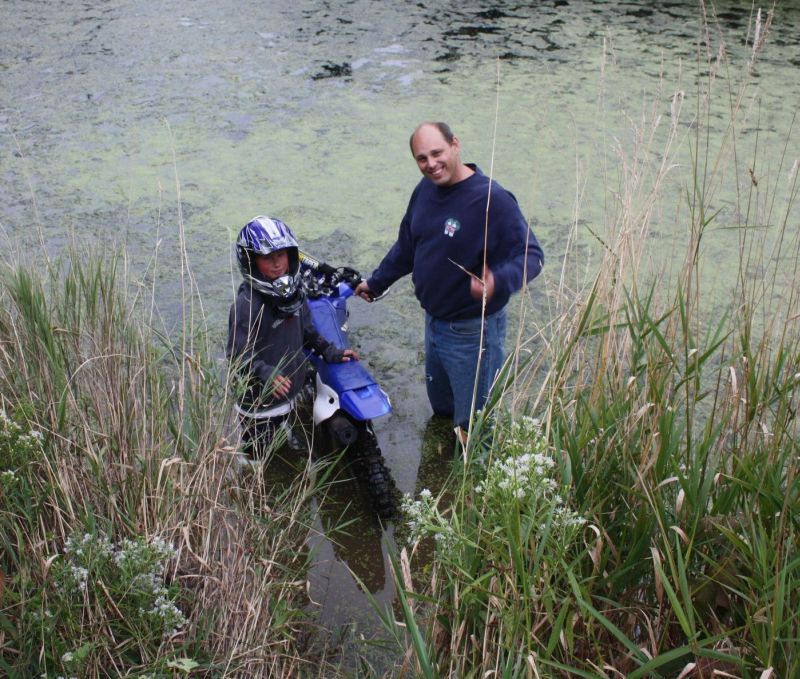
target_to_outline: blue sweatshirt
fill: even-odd
[[[435,318],[445,320],[474,318],[481,316],[481,301],[470,296],[470,278],[457,264],[481,277],[488,213],[487,263],[495,278],[494,296],[487,303],[487,314],[495,313],[506,305],[511,294],[522,287],[524,274],[527,282],[540,273],[543,263],[543,252],[520,210],[515,197],[496,182],[490,180],[475,165],[469,165],[476,172],[468,178],[449,187],[439,187],[426,178],[422,179],[413,191],[395,243],[366,283],[375,294],[380,294],[402,276],[411,273],[416,295],[422,307]]]

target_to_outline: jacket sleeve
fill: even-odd
[[[239,373],[243,377],[252,377],[265,384],[271,381],[274,375],[278,374],[278,366],[270,365],[256,356],[255,347],[256,329],[263,320],[262,316],[263,310],[256,311],[253,307],[248,296],[240,293],[230,309],[228,339],[226,347],[226,354],[231,364]]]
[[[490,222],[495,228],[495,246],[490,253],[489,264],[495,279],[495,294],[502,293],[509,295],[517,291],[541,272],[544,262],[544,256],[541,246],[526,221],[513,195],[502,189],[501,200],[495,199]]]

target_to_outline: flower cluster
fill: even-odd
[[[42,449],[43,436],[41,432],[27,429],[10,417],[4,409],[0,407],[0,469],[16,471],[37,455]]]
[[[164,577],[166,563],[175,556],[176,551],[172,545],[158,537],[147,540],[143,538],[124,539],[115,545],[105,536],[87,533],[69,537],[64,546],[65,561],[60,571],[64,594],[92,595],[101,580],[104,584],[104,597],[111,593],[114,598],[114,609],[123,612],[125,618],[134,623],[136,618],[147,620],[149,628],[166,638],[179,632],[187,624],[187,619],[175,603],[174,596],[165,584]]]
[[[140,613],[153,619],[163,630],[163,637],[168,638],[178,633],[186,624],[187,620],[183,613],[169,597],[166,589],[162,587],[158,590],[157,595],[152,607],[148,610],[140,609]]]
[[[556,460],[550,451],[538,421],[525,416],[518,418],[499,418],[495,423],[495,443],[484,458],[473,461],[469,471],[473,478],[481,479],[472,485],[474,492],[459,509],[457,514],[444,515],[430,490],[423,489],[416,500],[406,495],[401,503],[411,543],[426,537],[434,537],[440,558],[458,562],[460,548],[484,545],[490,550],[508,541],[503,540],[504,531],[518,531],[512,542],[519,545],[526,544],[538,554],[537,544],[547,540],[547,554],[560,555],[573,541],[577,532],[587,521],[567,506],[558,481]],[[503,559],[502,555],[494,554],[491,559]]]
[[[84,567],[72,565],[67,572],[71,577],[73,586],[80,592],[84,592],[87,590],[87,586],[89,571]]]
[[[453,547],[457,539],[456,533],[448,520],[438,510],[437,503],[429,489],[425,488],[420,492],[418,500],[414,500],[410,495],[404,495],[401,504],[401,508],[406,518],[406,524],[409,530],[408,542],[413,543],[427,536],[432,535],[440,548],[449,549]]]
[[[510,456],[496,461],[491,464],[488,470],[486,479],[478,484],[475,489],[476,493],[488,497],[498,496],[500,502],[509,499],[524,500],[532,491],[537,492],[559,503],[560,499],[556,494],[558,487],[555,481],[546,475],[556,465],[553,459],[541,453],[524,453],[518,457]]]
[[[506,443],[511,444],[517,444],[525,446],[533,445],[537,450],[542,451],[546,450],[546,442],[542,434],[541,427],[541,421],[537,418],[526,415],[522,415],[517,419],[513,420],[507,428],[506,439]]]
[[[500,433],[498,450],[502,452],[487,468],[484,479],[475,486],[475,493],[482,497],[488,514],[502,513],[513,511],[537,519],[540,530],[562,530],[580,527],[586,523],[585,519],[566,507],[557,482],[553,477],[557,463],[549,452],[538,421],[533,418],[524,416],[509,423]]]
[[[87,561],[98,558],[108,558],[113,552],[113,546],[106,536],[98,536],[91,533],[86,533],[82,536],[72,535],[67,540],[63,550],[66,555],[73,555],[76,560]]]
[[[159,576],[163,575],[164,566],[167,561],[176,555],[176,551],[173,546],[161,538],[155,537],[148,541],[123,539],[114,553],[114,560],[121,569],[153,574]]]

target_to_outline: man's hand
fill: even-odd
[[[357,286],[353,292],[360,297],[368,302],[374,301],[375,295],[370,289],[365,280],[362,280]]]
[[[359,360],[359,355],[354,350],[350,349],[344,349],[341,361],[346,362],[352,360]]]
[[[272,395],[278,398],[284,398],[289,394],[292,384],[290,379],[282,375],[277,375],[273,380],[272,387],[273,385]]]
[[[483,291],[485,286],[487,301],[491,299],[494,293],[495,285],[494,275],[489,267],[485,266],[482,281],[476,277],[470,277],[470,295],[477,300],[481,300],[483,296]]]

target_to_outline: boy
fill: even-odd
[[[251,458],[263,458],[269,451],[269,445],[279,428],[284,430],[289,447],[295,450],[304,448],[289,427],[288,418],[296,397],[306,382],[307,362],[303,350],[307,348],[322,356],[327,362],[340,362],[358,358],[351,349],[342,350],[322,338],[313,326],[301,281],[298,243],[289,227],[280,220],[259,215],[246,224],[239,233],[236,243],[236,255],[243,278],[229,316],[229,331],[226,354],[244,382],[244,391],[236,408],[242,424],[242,439],[245,451]]]

